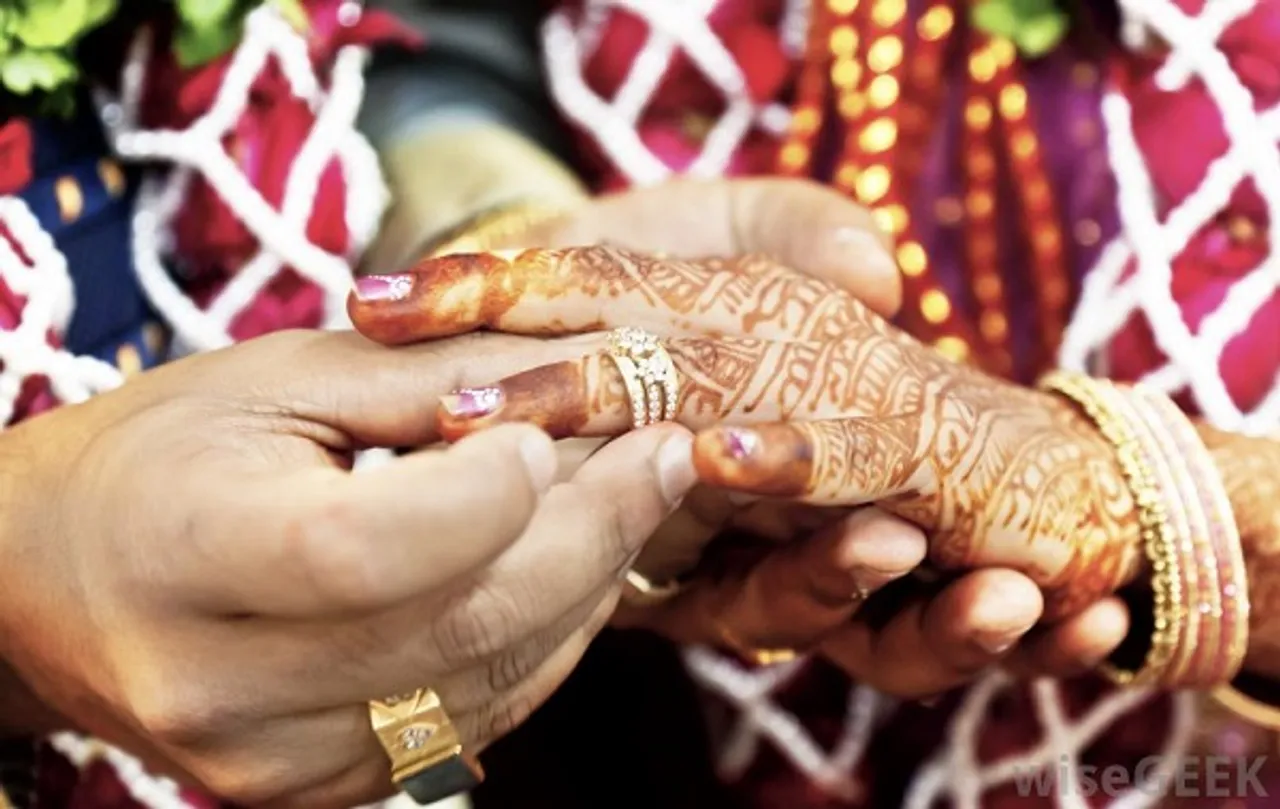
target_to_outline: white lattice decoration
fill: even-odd
[[[1211,165],[1199,187],[1159,222],[1151,177],[1133,134],[1130,106],[1124,97],[1111,92],[1102,101],[1111,163],[1118,187],[1122,232],[1102,252],[1097,266],[1087,275],[1076,317],[1067,331],[1061,360],[1064,366],[1085,371],[1098,362],[1098,356],[1136,311],[1143,315],[1168,361],[1141,380],[1172,394],[1188,389],[1204,416],[1222,428],[1254,434],[1268,434],[1280,427],[1280,373],[1259,405],[1245,413],[1234,402],[1218,369],[1224,346],[1249,326],[1256,313],[1280,288],[1280,255],[1272,249],[1258,266],[1233,285],[1217,310],[1204,317],[1197,334],[1190,331],[1172,294],[1172,261],[1187,245],[1192,236],[1226,208],[1231,194],[1242,181],[1251,177],[1264,201],[1268,223],[1280,223],[1280,161],[1276,147],[1280,134],[1280,107],[1256,113],[1254,99],[1216,45],[1222,30],[1254,9],[1254,0],[1209,0],[1200,16],[1189,16],[1170,0],[1121,0],[1127,34],[1141,44],[1149,31],[1168,44],[1170,53],[1156,78],[1161,89],[1172,92],[1193,79],[1202,82],[1220,110],[1231,147]],[[1136,271],[1121,281],[1131,263]],[[1272,339],[1280,340],[1279,324]]]
[[[579,126],[633,184],[654,184],[670,177],[673,171],[645,145],[637,129],[637,123],[677,52],[685,54],[725,100],[723,109],[685,173],[701,177],[721,176],[753,127],[777,134],[785,131],[791,118],[787,109],[779,104],[758,104],[750,97],[745,77],[732,55],[707,24],[707,17],[721,0],[585,0],[578,24],[567,11],[554,12],[546,21],[542,37],[551,93],[563,114]],[[629,67],[626,78],[612,99],[601,98],[584,80],[582,68],[587,55],[598,45],[601,23],[612,9],[625,11],[646,21],[648,37]],[[808,0],[790,0],[784,22],[784,43],[795,49],[807,22]]]
[[[0,276],[13,295],[23,298],[17,327],[10,331],[0,331],[0,425],[6,424],[13,416],[15,404],[27,378],[43,376],[48,379],[52,393],[61,401],[69,403],[81,402],[98,392],[116,387],[122,381],[118,369],[91,357],[79,357],[46,342],[50,331],[61,337],[69,323],[74,305],[74,292],[66,260],[23,200],[12,196],[0,197],[0,220],[18,248],[30,261],[24,261],[6,239],[0,239]]]
[[[775,105],[758,106],[748,97],[742,73],[707,21],[715,0],[679,3],[654,0],[586,0],[579,18],[561,11],[550,18],[544,29],[545,57],[554,99],[632,185],[652,185],[675,173],[644,144],[637,129],[639,120],[675,54],[682,50],[725,98],[725,109],[686,174],[709,176],[722,174],[753,124],[773,133],[785,130],[789,115]],[[974,756],[993,699],[1011,683],[994,672],[969,689],[949,723],[945,744],[917,772],[905,798],[908,809],[925,809],[949,801],[959,809],[977,809],[983,792],[1034,771],[1051,772],[1069,782],[1053,792],[1062,809],[1082,809],[1078,755],[1112,724],[1140,705],[1148,695],[1134,690],[1106,695],[1075,721],[1065,715],[1056,682],[1037,682],[1030,694],[1045,736],[1038,747],[982,764]],[[731,781],[747,771],[762,744],[769,744],[823,791],[849,801],[860,794],[854,774],[874,736],[877,722],[892,710],[893,701],[865,687],[851,687],[843,733],[832,749],[825,749],[777,699],[804,662],[753,671],[708,648],[688,649],[685,663],[696,682],[737,709],[738,722],[717,759],[721,775]],[[1168,262],[1174,253],[1158,254],[1155,268],[1147,267],[1141,281],[1111,290],[1129,256],[1126,238],[1106,250],[1099,268],[1092,274],[1080,309],[1092,317],[1076,321],[1067,337],[1067,352],[1081,363],[1119,329],[1135,305],[1169,316]],[[1183,350],[1191,340],[1191,353],[1169,352],[1181,361],[1151,378],[1167,387],[1198,381],[1213,414],[1226,425],[1240,426],[1245,417],[1232,418],[1223,401],[1226,390],[1211,361],[1194,374],[1190,369],[1199,357],[1216,353],[1248,321],[1248,316],[1209,318],[1197,342],[1165,324],[1162,342]],[[612,101],[590,90],[583,68],[598,44],[608,9],[623,10],[646,21],[650,33]],[[1248,6],[1244,0],[1210,0],[1197,35],[1165,38],[1176,45],[1164,70],[1170,81],[1202,69],[1211,40]],[[1156,250],[1180,248],[1195,229],[1220,208],[1200,202],[1166,226],[1166,235],[1140,230],[1147,238],[1134,240]],[[1192,694],[1175,695],[1173,730],[1165,740],[1166,761],[1187,748],[1197,712]],[[788,53],[797,54],[805,41],[809,2],[789,2],[780,33]],[[1258,145],[1256,137],[1236,141],[1230,170],[1217,168],[1214,199],[1221,202],[1241,178],[1249,144]],[[1274,286],[1275,272],[1268,263],[1223,304],[1229,312],[1239,298],[1255,304]],[[1158,789],[1134,789],[1111,799],[1109,809],[1144,809],[1162,799]],[[1137,152],[1118,150],[1122,185],[1144,170]],[[1275,426],[1280,396],[1274,396],[1249,418]],[[1256,150],[1249,161],[1273,161],[1254,175],[1280,171],[1274,151]],[[1274,134],[1279,123],[1269,115],[1260,122],[1250,112],[1247,120],[1257,133]],[[1166,1],[1130,0],[1148,13],[1171,5]],[[1143,27],[1130,24],[1125,31],[1134,37]],[[1108,113],[1122,101],[1111,98]]]
[[[389,198],[373,149],[354,127],[363,93],[363,71],[369,55],[364,47],[348,46],[337,52],[328,89],[323,87],[311,64],[306,42],[269,3],[248,15],[244,38],[235,52],[211,110],[181,132],[142,130],[137,123],[137,109],[143,94],[144,70],[150,48],[147,34],[139,35],[126,66],[121,97],[100,105],[115,151],[124,158],[170,163],[178,169],[144,186],[134,224],[134,262],[143,291],[174,329],[179,350],[212,350],[233,343],[228,326],[287,265],[325,291],[325,328],[349,327],[344,303],[351,286],[350,256],[335,256],[307,240],[306,227],[321,174],[336,156],[347,185],[344,215],[357,254],[372,239]],[[196,172],[209,183],[259,242],[261,249],[233,278],[206,309],[201,309],[177,286],[165,267],[164,257],[168,243],[167,226],[181,205],[187,185]],[[242,115],[255,80],[273,58],[281,68],[292,93],[310,106],[317,118],[291,166],[280,211],[273,208],[236,165],[221,142]],[[358,16],[359,6],[348,4]]]

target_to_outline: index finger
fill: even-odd
[[[238,486],[202,498],[212,513],[200,522],[208,527],[195,533],[194,552],[183,556],[191,566],[180,579],[183,587],[207,606],[219,612],[290,617],[359,613],[390,607],[406,599],[443,587],[497,557],[524,533],[554,478],[557,462],[553,443],[545,433],[526,425],[512,425],[472,437],[449,448],[406,455],[368,471],[349,473],[327,467],[256,485]]]
[[[872,320],[865,306],[832,284],[801,274],[760,255],[725,259],[675,260],[622,251],[603,246],[454,255],[424,260],[407,273],[361,278],[347,305],[355,328],[370,339],[387,344],[404,344],[486,328],[524,335],[564,335],[627,326],[651,330],[663,335],[696,333],[733,335],[776,340],[824,340],[843,336]]]

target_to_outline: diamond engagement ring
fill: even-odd
[[[632,411],[633,427],[637,429],[660,422],[672,420],[676,416],[679,388],[677,373],[674,363],[657,336],[638,328],[624,326],[609,333],[607,352],[622,376]]]

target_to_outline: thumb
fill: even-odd
[[[889,237],[883,233],[867,210],[832,189],[810,181],[772,178],[736,182],[728,185],[728,213],[739,252],[767,254],[790,267],[843,288],[882,316],[893,317],[901,303],[901,281]]]
[[[833,190],[811,181],[782,178],[707,180],[686,178],[600,197],[554,226],[554,232],[539,241],[549,246],[571,246],[604,242],[635,251],[666,253],[686,259],[760,252],[791,268],[839,286],[885,317],[892,317],[901,303],[901,282],[889,238],[881,233],[867,210]]]

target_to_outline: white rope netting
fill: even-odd
[[[1260,263],[1231,286],[1221,304],[1204,318],[1195,334],[1187,324],[1172,292],[1173,260],[1187,247],[1193,236],[1226,210],[1233,191],[1250,178],[1265,204],[1267,224],[1280,222],[1280,106],[1257,112],[1254,98],[1217,45],[1223,30],[1255,9],[1255,0],[1210,0],[1199,15],[1189,15],[1170,0],[1121,0],[1127,36],[1144,45],[1153,35],[1167,44],[1170,52],[1155,80],[1163,91],[1175,92],[1192,80],[1201,82],[1220,112],[1231,146],[1227,152],[1212,163],[1198,187],[1159,221],[1153,182],[1134,133],[1130,104],[1123,95],[1111,91],[1102,101],[1111,163],[1118,187],[1122,231],[1105,249],[1086,278],[1078,310],[1090,316],[1075,318],[1066,332],[1061,360],[1064,366],[1080,370],[1098,366],[1102,352],[1136,312],[1147,322],[1166,361],[1141,380],[1174,395],[1188,390],[1203,416],[1223,429],[1265,435],[1280,427],[1280,373],[1261,402],[1246,412],[1233,400],[1219,368],[1225,346],[1251,325],[1260,309],[1280,293],[1280,254],[1270,248]],[[1273,345],[1280,343],[1280,322],[1259,324]]]
[[[683,53],[724,98],[725,105],[711,127],[697,155],[683,173],[701,177],[721,176],[754,127],[776,135],[785,132],[791,119],[787,107],[776,103],[758,104],[751,98],[745,76],[735,59],[705,21],[721,0],[588,0],[578,18],[562,10],[551,15],[544,25],[543,40],[546,66],[553,94],[562,113],[591,137],[607,158],[635,184],[654,184],[672,176],[673,170],[644,144],[637,127],[641,117],[677,53]],[[651,27],[646,41],[629,68],[625,80],[612,99],[604,99],[589,87],[581,70],[593,48],[599,44],[599,25],[614,10],[626,11],[644,20]],[[806,2],[790,0],[785,31],[789,48],[803,48],[803,19]]]
[[[351,285],[350,257],[362,251],[374,234],[389,197],[373,149],[354,126],[363,93],[367,50],[354,46],[342,47],[333,63],[329,87],[322,86],[307,51],[307,42],[269,4],[248,15],[244,40],[235,53],[211,109],[186,129],[175,131],[143,130],[137,123],[149,46],[147,35],[139,36],[126,68],[121,97],[101,104],[114,150],[123,158],[164,162],[177,168],[142,188],[134,228],[134,260],[142,289],[174,331],[181,350],[211,350],[231,344],[230,323],[288,266],[325,291],[325,328],[349,327],[344,302]],[[165,266],[166,237],[194,173],[209,183],[252,233],[261,248],[206,307],[197,306],[177,285]],[[223,140],[243,115],[253,85],[269,62],[279,65],[292,93],[310,106],[316,118],[291,167],[279,211],[252,185],[223,146]],[[332,255],[307,239],[306,228],[322,172],[336,157],[347,184],[344,215],[353,243],[349,256]]]
[[[1126,99],[1113,91],[1103,103],[1111,162],[1120,191],[1122,230],[1088,275],[1076,316],[1066,334],[1063,366],[1096,369],[1099,356],[1137,311],[1148,321],[1167,360],[1143,380],[1172,394],[1189,389],[1204,416],[1226,429],[1269,433],[1280,426],[1280,377],[1262,403],[1246,413],[1231,399],[1218,367],[1224,346],[1248,326],[1256,313],[1280,288],[1280,273],[1275,252],[1235,285],[1217,310],[1192,335],[1173,296],[1171,263],[1195,232],[1226,207],[1230,194],[1245,177],[1252,177],[1266,201],[1269,221],[1280,221],[1280,167],[1275,142],[1280,133],[1280,109],[1255,113],[1251,96],[1216,45],[1222,30],[1253,8],[1253,0],[1209,0],[1199,16],[1188,15],[1168,0],[1122,0],[1130,46],[1145,46],[1153,34],[1169,47],[1159,81],[1171,92],[1187,81],[1203,81],[1221,109],[1233,148],[1215,163],[1200,186],[1160,223],[1144,156],[1135,145]],[[724,110],[687,173],[706,176],[723,172],[753,125],[774,133],[786,128],[786,111],[750,101],[744,78],[707,19],[716,4],[707,0],[670,7],[666,3],[631,0],[584,0],[579,14],[557,13],[545,24],[544,47],[553,96],[568,117],[632,185],[654,184],[674,173],[646,144],[637,130],[647,105],[676,54],[682,52],[724,98]],[[1110,693],[1074,719],[1066,714],[1058,683],[1036,682],[1030,692],[1044,737],[1036,747],[983,763],[974,756],[994,698],[1012,684],[995,672],[970,689],[950,721],[944,745],[916,774],[905,799],[909,809],[923,809],[948,801],[961,809],[977,807],[984,792],[1033,771],[1053,772],[1060,782],[1053,794],[1059,807],[1085,807],[1079,756],[1106,729],[1145,702],[1148,694],[1136,691]],[[882,719],[893,711],[893,702],[863,686],[851,688],[842,735],[830,749],[817,742],[796,716],[780,705],[780,696],[804,663],[752,670],[712,650],[696,647],[685,654],[688,669],[699,684],[737,709],[739,722],[718,756],[723,777],[741,777],[766,743],[830,795],[850,800],[859,794],[855,773]],[[592,91],[584,73],[611,11],[624,11],[644,21],[649,33],[613,99]],[[1197,712],[1193,696],[1176,695],[1165,761],[1189,746]],[[790,2],[780,34],[794,55],[805,40],[807,2]],[[1108,807],[1130,809],[1153,805],[1163,797],[1160,789],[1142,788],[1111,797]]]

